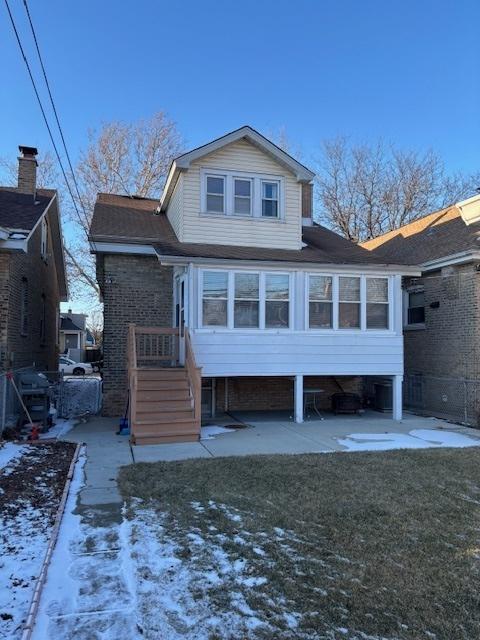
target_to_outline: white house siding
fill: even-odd
[[[180,229],[180,241],[187,242],[295,249],[301,249],[301,185],[289,171],[247,141],[242,140],[231,144],[194,162],[184,174],[183,193],[183,229]],[[201,215],[201,168],[253,173],[281,177],[284,181],[284,211],[285,215],[283,220],[267,220],[256,218],[242,218],[230,216]]]
[[[200,328],[201,304],[199,300],[201,270],[190,267],[189,286],[193,303],[189,305],[188,316],[197,364],[203,368],[202,375],[206,377],[235,376],[336,375],[403,375],[403,346],[401,276],[394,274],[390,275],[390,330],[305,330],[307,302],[305,298],[307,274],[315,271],[293,270],[294,276],[290,302],[293,306],[291,330],[262,330],[218,329]],[[341,270],[334,268],[329,271],[349,275],[362,275],[359,270]],[[387,273],[368,273],[385,277]],[[329,273],[328,269],[321,273]]]
[[[210,332],[196,331],[193,335],[195,354],[198,365],[203,367],[202,375],[206,377],[227,376],[273,376],[298,375],[403,375],[403,337],[397,335],[363,334],[350,332],[330,334],[320,334],[313,332],[264,333],[243,331],[227,332]]]
[[[167,214],[170,223],[178,238],[181,239],[183,231],[183,217],[182,213],[183,209],[183,185],[184,177],[182,173],[178,179],[169,203]]]

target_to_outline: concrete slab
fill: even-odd
[[[201,442],[193,442],[191,443],[175,443],[159,445],[148,445],[132,446],[132,450],[133,458],[135,463],[145,462],[170,461],[181,460],[195,458],[207,458],[213,456]]]

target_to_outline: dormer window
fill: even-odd
[[[269,217],[278,218],[278,182],[262,181],[262,217]]]
[[[206,198],[207,212],[212,213],[225,213],[225,177],[221,176],[206,176]]]
[[[251,215],[252,211],[252,179],[234,178],[234,213],[242,215]]]
[[[248,217],[278,220],[284,217],[283,209],[284,195],[284,178],[280,176],[275,176],[229,171],[201,169],[201,213],[209,215],[223,215],[239,217]]]

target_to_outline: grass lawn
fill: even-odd
[[[471,640],[480,637],[480,450],[475,448],[283,456],[257,456],[132,465],[121,470],[120,485],[127,502],[141,626],[145,637],[186,638],[240,638],[411,639]]]

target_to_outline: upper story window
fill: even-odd
[[[252,211],[252,179],[234,178],[234,213],[238,215],[251,215]]]
[[[283,208],[284,195],[283,197],[284,184],[281,176],[268,176],[228,171],[201,170],[201,212],[207,214],[241,216],[268,219],[282,219],[284,215]]]
[[[21,313],[20,322],[21,334],[25,337],[28,333],[28,282],[27,278],[22,278],[21,285],[21,290],[20,309]]]
[[[225,213],[225,178],[222,176],[206,176],[206,210],[210,213]]]
[[[48,253],[48,222],[44,216],[41,223],[41,257],[46,260]]]
[[[262,181],[262,217],[269,217],[278,218],[278,182]]]
[[[420,325],[425,323],[425,294],[423,289],[415,289],[417,290],[407,291],[406,295],[407,299],[407,325]]]

